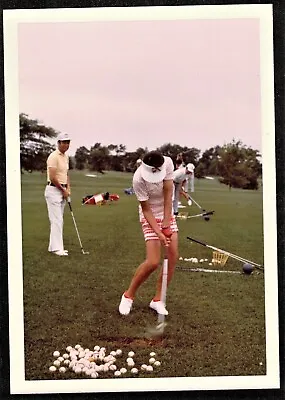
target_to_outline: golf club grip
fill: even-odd
[[[192,238],[188,236],[187,235],[187,239],[191,240],[192,241],[202,245],[206,247],[208,246],[206,244],[202,242]]]
[[[72,211],[71,202],[69,200],[68,202],[69,208],[72,213]]]

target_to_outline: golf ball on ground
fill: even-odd
[[[59,367],[60,365],[60,361],[59,360],[55,360],[53,364],[55,365],[53,366]]]
[[[58,369],[54,366],[50,366],[49,369],[50,372],[54,372]]]
[[[71,364],[70,363],[70,362],[67,358],[65,361],[64,359],[64,364],[67,365]]]
[[[92,372],[94,373],[91,373],[90,377],[91,375],[91,378],[97,378],[99,374],[96,372]]]
[[[123,368],[120,369],[120,371],[123,375],[124,374],[127,372],[127,369],[123,367]]]
[[[62,357],[58,357],[58,361],[63,362],[64,360],[64,358]]]
[[[80,374],[82,371],[83,370],[79,367],[75,367],[74,371],[76,374]]]
[[[68,359],[69,357],[69,356],[66,352],[65,355],[64,353],[62,357],[65,359]]]
[[[95,346],[94,347],[94,351],[99,351],[100,349],[101,348],[97,345]]]
[[[60,356],[60,352],[59,351],[55,351],[53,354],[54,357],[59,357]]]
[[[153,365],[156,366],[160,366],[161,365],[160,361],[155,361]]]
[[[76,344],[74,348],[77,350],[81,347],[78,343],[77,346]]]
[[[116,351],[116,355],[120,355],[118,356],[122,355],[122,350],[121,349],[117,349]]]
[[[65,373],[66,372],[66,368],[64,367],[60,367],[59,370],[60,373]]]
[[[141,366],[141,370],[146,370],[147,369],[147,365],[146,364],[142,364]]]
[[[153,367],[150,365],[148,365],[146,369],[146,371],[150,372],[153,371]]]
[[[155,358],[153,358],[153,357],[149,359],[149,364],[152,364],[156,361]]]
[[[137,374],[138,373],[138,369],[136,368],[132,368],[131,371],[132,374]]]
[[[136,354],[132,351],[130,351],[128,354],[129,357],[132,357]]]
[[[156,353],[154,352],[152,352],[148,355],[150,355],[150,357],[155,357]]]
[[[118,377],[119,375],[120,377],[121,373],[120,371],[115,371],[114,374],[114,376]]]

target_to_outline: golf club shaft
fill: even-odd
[[[168,270],[168,252],[166,247],[164,256],[162,272],[162,277],[161,296],[161,300],[166,306],[166,296],[167,288]],[[160,323],[164,322],[165,316],[160,314],[158,316],[158,323]]]
[[[249,263],[256,266],[257,267],[262,268],[262,266],[261,265],[254,262],[246,259],[242,257],[238,256],[234,254],[218,248],[207,244],[196,239],[190,238],[192,237],[187,237],[187,239],[202,245],[211,249],[227,255],[239,261]]]
[[[85,253],[83,248],[79,233],[75,219],[72,209],[70,200],[68,200],[68,203],[71,214],[75,228],[79,242],[81,249],[81,250],[83,254]]]
[[[188,194],[189,199],[193,201],[196,205],[197,207],[198,205],[198,209],[199,207],[202,211],[203,209],[192,197]]]
[[[206,212],[198,214],[191,216],[187,217],[189,218],[200,217],[200,216],[205,217],[203,216],[213,215],[214,211],[208,211],[210,212]]]

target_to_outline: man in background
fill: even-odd
[[[50,154],[47,160],[47,185],[45,189],[45,196],[50,224],[50,234],[48,251],[59,256],[68,256],[68,251],[64,249],[63,240],[63,217],[65,204],[67,199],[70,195],[70,183],[68,175],[69,163],[69,158],[66,152],[69,148],[70,144],[70,136],[66,133],[62,133],[58,135],[57,149]]]

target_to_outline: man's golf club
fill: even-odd
[[[201,207],[193,198],[194,197],[191,197],[188,193],[188,198],[193,202],[194,202],[199,209],[203,211],[201,212],[206,212],[206,210]]]
[[[188,239],[201,245],[211,249],[227,255],[239,261],[253,265],[258,268],[262,270],[264,270],[263,266],[252,261],[248,260],[244,258],[234,254],[218,248],[207,244],[198,240],[187,236],[187,240]]]
[[[71,214],[75,228],[78,238],[82,253],[83,254],[85,255],[88,254],[90,253],[86,251],[84,251],[80,237],[76,222],[74,216],[71,205],[71,200],[69,196],[67,200]]]

